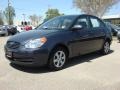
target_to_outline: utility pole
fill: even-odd
[[[8,0],[8,25],[10,25],[10,0]]]

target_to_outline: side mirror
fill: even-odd
[[[73,32],[75,30],[81,30],[83,28],[82,25],[76,25],[72,27]]]
[[[86,22],[78,22],[76,26],[75,24],[72,29],[73,30],[80,30],[87,27],[87,26]]]

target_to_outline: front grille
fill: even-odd
[[[11,41],[8,41],[6,46],[11,49],[15,49],[20,47],[20,43]]]

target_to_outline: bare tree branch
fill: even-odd
[[[38,25],[40,22],[42,18],[41,16],[37,16],[35,13],[34,15],[30,15],[29,18],[31,21],[33,26],[38,26]]]
[[[87,14],[94,15],[99,17],[103,16],[106,12],[108,12],[111,7],[120,1],[120,0],[74,0],[73,2],[74,6],[81,10],[83,12]]]

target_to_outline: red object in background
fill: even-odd
[[[32,30],[32,27],[30,26],[25,26],[24,29],[25,30],[27,31]]]
[[[32,30],[32,26],[25,26],[20,29],[22,30],[26,30],[27,31]]]

